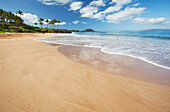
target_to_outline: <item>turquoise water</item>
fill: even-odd
[[[137,37],[148,38],[163,39],[170,39],[170,32],[77,32],[74,34],[85,35],[91,35],[106,36],[124,36]]]
[[[51,38],[41,39],[40,40],[51,43],[61,44],[78,45],[82,45],[86,47],[94,47],[101,48],[101,51],[106,53],[115,54],[125,55],[144,60],[145,61],[155,65],[158,66],[168,69],[170,69],[170,32],[77,32],[79,33],[66,34],[61,34],[67,37],[55,37]],[[58,35],[62,35],[60,34],[58,34]]]

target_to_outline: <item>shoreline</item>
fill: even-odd
[[[136,78],[147,82],[161,84],[170,86],[170,81],[169,83],[170,78],[170,74],[169,76],[170,70],[168,69],[167,69],[157,66],[154,65],[137,58],[132,57],[124,55],[115,54],[111,54],[103,52],[102,52],[100,48],[96,48],[73,45],[62,45],[56,49],[61,53],[68,58],[72,60],[86,65],[94,68],[97,69],[112,73],[128,77]],[[128,63],[130,63],[130,64],[126,64]],[[99,56],[101,57],[96,57]],[[125,61],[120,61],[123,60]],[[98,64],[93,64],[96,63]],[[115,59],[116,57],[116,61]]]
[[[122,54],[117,54],[119,53],[115,54],[117,53],[112,53],[100,50],[102,51],[102,52],[115,55],[120,55],[134,58],[140,60],[141,60],[149,64],[151,64],[155,66],[159,67],[163,69],[167,69],[170,70],[170,67],[169,67],[162,65],[156,63],[148,60],[141,57],[133,56],[134,55]]]
[[[167,69],[170,70],[170,67],[169,67],[162,65],[156,63],[148,60],[141,57],[134,56],[132,55],[124,54],[112,53],[100,50],[102,51],[102,52],[115,55],[119,55],[131,57],[136,59],[141,60],[149,64],[151,64],[155,66],[159,67],[163,69]]]
[[[113,111],[130,112],[134,111],[145,112],[151,112],[149,111],[159,112],[170,111],[170,87],[162,85],[145,82],[137,79],[131,78],[109,73],[99,70],[93,68],[73,61],[64,56],[59,52],[57,51],[56,47],[48,46],[44,42],[32,40],[38,38],[45,38],[55,36],[46,34],[44,36],[40,34],[35,37],[29,37],[0,40],[0,85],[0,111],[7,112],[11,112],[15,111],[20,112],[27,111],[25,112],[34,111],[43,111],[47,112],[66,111],[73,112],[77,111],[84,112],[98,112]]]
[[[141,57],[130,55],[127,54],[113,53],[102,50],[103,49],[99,47],[85,46],[82,44],[83,45],[75,44],[69,44],[57,43],[48,41],[44,41],[43,39],[43,43],[44,42],[51,44],[67,45],[74,46],[82,47],[93,48],[97,48],[101,50],[101,52],[102,52],[114,55],[120,55],[129,57],[144,61],[145,62],[153,65],[161,68],[170,70],[170,67],[169,67],[162,65],[159,64],[146,59]],[[65,36],[67,35],[62,35]],[[41,39],[40,41],[42,41]]]

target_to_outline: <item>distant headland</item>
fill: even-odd
[[[81,32],[97,32],[95,30],[88,28],[90,29],[86,29]]]

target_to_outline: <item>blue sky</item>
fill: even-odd
[[[33,23],[38,21],[39,18],[50,19],[56,19],[61,21],[60,28],[67,29],[76,29],[83,30],[87,28],[91,28],[98,31],[121,31],[130,30],[153,29],[170,29],[170,0],[0,0],[0,8],[1,8],[7,11],[11,11],[14,13],[21,9],[24,13],[22,17],[26,23],[33,25]],[[43,26],[46,27],[46,25]]]

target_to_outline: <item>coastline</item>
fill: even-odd
[[[64,43],[59,43],[54,41],[54,42],[50,40],[41,40],[44,42],[55,44],[67,45],[74,46],[78,46],[82,47],[83,45],[83,47],[92,48],[99,48],[102,52],[110,54],[117,55],[126,56],[132,58],[130,57],[144,61],[153,65],[156,66],[166,69],[170,70],[170,69],[169,65],[167,65],[163,63],[162,64],[158,62],[155,61],[157,60],[153,60],[147,57],[142,56],[138,55],[139,56],[135,55],[132,55],[131,53],[131,55],[127,53],[113,52],[105,50],[105,48],[103,47],[89,45],[83,44],[77,44],[79,43],[74,44],[70,43],[71,44],[66,43],[68,44]],[[77,36],[81,36],[79,35],[74,35],[70,34],[66,35],[67,34],[62,34],[60,35],[69,36],[67,37],[74,36],[72,37]],[[88,36],[87,34],[86,36]]]
[[[170,67],[164,66],[153,62],[143,58],[134,56],[133,55],[121,54],[116,54],[108,52],[102,51],[101,49],[102,52],[115,55],[120,55],[134,58],[140,60],[141,60],[149,64],[152,64],[153,65],[161,68],[170,70]]]
[[[129,112],[135,111],[144,112],[154,111],[155,112],[166,112],[170,111],[170,87],[157,84],[153,84],[136,79],[122,76],[105,72],[100,70],[94,69],[85,65],[75,62],[67,58],[57,51],[56,47],[48,46],[44,43],[40,41],[32,40],[38,38],[44,38],[54,36],[50,34],[38,34],[34,37],[28,37],[12,39],[1,39],[0,42],[0,98],[0,111],[7,112],[11,112],[15,111],[20,112],[27,111],[41,111],[48,112],[65,111],[98,112],[112,111]]]
[[[116,54],[108,52],[102,51],[101,49],[102,52],[115,55],[120,55],[134,58],[140,60],[141,60],[145,62],[153,65],[161,68],[170,70],[170,67],[164,66],[156,63],[143,58],[134,56],[133,55],[121,54]]]
[[[129,77],[135,78],[152,83],[163,84],[161,85],[166,85],[170,86],[170,70],[165,68],[163,68],[147,62],[141,59],[135,58],[130,56],[115,54],[111,54],[103,52],[100,48],[84,47],[85,46],[60,45],[62,46],[58,48],[58,51],[68,58],[80,63],[85,64],[88,66],[101,70],[115,74],[124,76]]]

